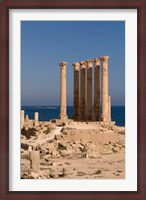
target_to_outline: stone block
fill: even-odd
[[[30,154],[30,167],[32,170],[32,171],[36,173],[40,171],[40,152],[38,151],[31,151]]]

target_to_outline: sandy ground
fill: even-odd
[[[24,135],[21,135],[21,178],[26,179],[32,179],[37,178],[41,179],[60,178],[69,179],[67,178],[77,179],[86,178],[93,179],[91,178],[106,179],[121,179],[125,178],[125,128],[111,125],[112,126],[107,126],[99,124],[96,122],[77,122],[69,121],[68,123],[62,124],[58,122],[53,123],[49,122],[39,123],[35,127],[35,136],[31,136],[28,140]],[[35,172],[31,165],[30,150],[30,146],[33,146],[33,151],[39,151],[40,155],[39,164],[39,171]],[[32,128],[32,124],[27,123],[25,128]]]

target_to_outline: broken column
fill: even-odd
[[[102,120],[100,121],[109,121],[109,103],[108,88],[108,62],[109,56],[105,56],[101,58],[102,62],[102,114],[100,119]]]
[[[78,119],[79,115],[79,68],[80,64],[79,63],[75,63],[73,64],[74,68],[74,110],[73,117],[71,118],[75,119]]]
[[[85,111],[86,105],[85,107],[86,101],[85,96],[86,92],[85,94],[86,89],[86,85],[84,84],[86,84],[85,80],[86,74],[86,63],[84,62],[80,62],[81,69],[80,72],[80,114],[79,119],[84,120],[85,118]]]
[[[97,58],[95,59],[94,60],[94,107],[93,116],[93,120],[98,121],[100,120],[100,60],[101,59]]]
[[[31,168],[33,172],[38,173],[40,170],[40,153],[41,152],[37,151],[31,150],[33,151],[30,151],[29,155],[30,153],[30,168]]]
[[[25,121],[28,122],[29,122],[29,116],[27,114],[26,117]]]
[[[87,62],[86,60],[87,66],[87,109],[86,118],[87,120],[91,120],[92,118],[92,60],[88,60]]]
[[[38,121],[39,117],[38,116],[38,112],[35,112],[34,115],[34,120],[35,126],[38,125]]]
[[[24,110],[21,110],[21,114],[20,118],[21,124],[21,130],[24,126],[25,119],[24,116]]]
[[[65,120],[69,117],[67,117],[66,108],[66,68],[67,62],[63,62],[59,63],[59,64],[61,68],[60,75],[60,113],[59,117],[61,120]]]

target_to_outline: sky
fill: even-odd
[[[21,24],[21,105],[25,106],[28,105],[32,106],[45,105],[53,106],[54,105],[60,105],[60,71],[59,62],[63,61],[68,62],[67,67],[67,105],[73,105],[73,76],[74,76],[72,63],[109,55],[109,94],[111,97],[111,101],[112,105],[125,105],[125,21],[22,21]]]

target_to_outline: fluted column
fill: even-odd
[[[88,60],[87,62],[86,60],[87,66],[87,114],[86,119],[91,120],[92,118],[92,60]]]
[[[109,103],[108,88],[108,61],[109,57],[107,56],[105,56],[101,58],[102,62],[102,110],[101,121],[109,121]]]
[[[25,119],[24,116],[24,110],[21,110],[21,114],[20,118],[21,124],[21,130],[24,126]]]
[[[71,118],[75,119],[78,119],[79,115],[79,68],[80,64],[79,63],[75,63],[73,64],[74,68],[74,110],[73,117]]]
[[[85,80],[86,72],[86,66],[85,62],[80,62],[81,67],[80,74],[80,114],[79,119],[84,120],[85,118],[85,111],[86,105],[85,107],[86,101],[86,97],[85,99],[86,91],[86,87],[85,82],[86,84]]]
[[[60,114],[59,118],[62,120],[64,120],[68,118],[67,116],[66,109],[66,68],[67,62],[63,62],[59,63],[59,64],[61,68],[60,77]]]
[[[98,121],[100,120],[100,60],[101,59],[98,58],[94,59],[94,107],[93,120]]]

